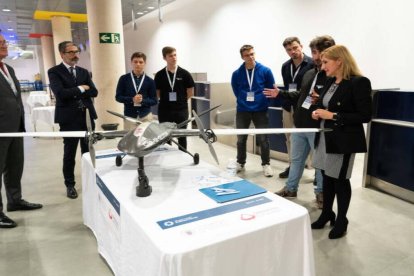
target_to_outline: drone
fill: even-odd
[[[113,115],[138,124],[133,130],[109,131],[93,131],[92,124],[88,110],[86,110],[86,118],[87,131],[45,132],[28,132],[6,133],[0,133],[0,137],[65,137],[80,138],[84,137],[88,143],[91,160],[94,167],[96,157],[95,150],[93,145],[104,138],[120,138],[117,148],[121,153],[116,156],[115,161],[116,166],[122,166],[122,160],[126,155],[135,156],[138,160],[138,184],[136,187],[136,197],[145,197],[150,196],[152,192],[152,188],[149,184],[149,180],[145,172],[144,161],[144,156],[148,155],[160,146],[166,143],[173,143],[177,145],[179,149],[188,154],[193,158],[194,165],[199,164],[200,157],[198,153],[191,153],[179,145],[175,138],[193,136],[198,136],[207,143],[210,152],[215,161],[219,164],[218,158],[212,144],[217,141],[217,135],[237,135],[260,134],[276,134],[293,133],[316,132],[325,131],[324,129],[312,128],[272,128],[258,129],[254,128],[244,129],[205,129],[200,117],[219,107],[220,105],[198,114],[193,110],[192,117],[178,124],[170,122],[165,122],[159,123],[154,121],[150,122],[142,122],[134,118],[130,117],[111,111],[107,110],[107,112]],[[196,121],[197,129],[189,129],[181,128],[193,121]]]

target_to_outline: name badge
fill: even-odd
[[[169,100],[170,102],[174,102],[177,101],[177,93],[172,91],[173,92],[169,92]]]
[[[304,109],[309,109],[311,107],[312,103],[312,98],[309,96],[307,96],[301,107],[306,108]]]
[[[137,107],[141,107],[141,104],[134,103],[134,106]]]
[[[293,83],[289,84],[289,86],[288,91],[291,92],[297,91],[297,84],[296,83]]]
[[[247,92],[247,96],[246,101],[251,102],[255,101],[254,100],[254,92]]]

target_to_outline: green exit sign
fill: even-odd
[[[100,43],[105,43],[120,44],[120,34],[118,33],[99,33],[99,39]]]

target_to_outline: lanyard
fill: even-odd
[[[6,80],[9,84],[15,94],[17,94],[17,90],[14,82],[8,70],[6,65],[4,63],[4,68],[5,72],[2,71],[4,70],[0,70],[2,75],[4,76]]]
[[[143,72],[142,78],[138,88],[137,88],[135,80],[133,73],[132,71],[131,73],[131,77],[135,91],[136,91],[136,94],[139,94],[140,91],[144,80],[145,78],[145,72]]]
[[[173,76],[173,80],[171,81],[168,71],[167,67],[166,68],[165,67],[167,76],[171,89],[172,92],[174,89],[175,82],[176,78],[177,70],[178,69],[176,66],[175,71]]]
[[[252,87],[254,76],[255,68],[253,68],[251,76],[251,79],[250,77],[247,69],[246,67],[247,82],[248,80],[249,87],[249,91],[252,92]]]
[[[314,88],[315,87],[318,75],[320,72],[321,71],[317,71],[317,72],[313,80],[312,84],[310,88],[309,95],[311,95]]]
[[[295,72],[295,74],[293,74],[293,63],[291,63],[291,72],[292,82],[294,82],[297,75],[300,70],[301,66],[301,64],[298,66]]]

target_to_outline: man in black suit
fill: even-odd
[[[62,63],[48,70],[48,74],[50,82],[50,87],[56,99],[55,122],[59,124],[61,131],[75,131],[86,130],[86,110],[88,108],[93,127],[94,125],[93,119],[97,119],[97,115],[93,103],[92,99],[99,94],[87,70],[76,65],[79,59],[79,48],[73,42],[65,41],[59,44],[58,48],[63,61]],[[84,138],[64,138],[63,172],[65,184],[67,188],[67,197],[74,199],[78,196],[75,187],[75,178],[74,173],[76,153],[79,141],[82,154],[88,151],[88,145]]]
[[[23,172],[24,154],[23,141],[22,137],[9,137],[5,138],[0,138],[0,228],[12,228],[18,225],[3,213],[3,206],[1,193],[2,179],[4,179],[5,188],[7,197],[7,211],[30,210],[42,208],[41,204],[30,203],[22,199],[21,184],[21,180]],[[0,33],[0,132],[25,132],[24,115],[24,110],[21,97],[20,85],[15,75],[13,68],[1,61],[8,55],[8,43]]]

